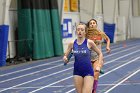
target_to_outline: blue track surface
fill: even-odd
[[[56,57],[58,58],[53,58],[49,59],[46,61],[33,62],[25,64],[9,67],[4,67],[0,68],[0,93],[76,93],[75,90],[73,83],[73,75],[72,77],[73,69],[73,57],[71,60],[65,67],[63,64],[62,57]],[[112,49],[110,54],[106,54],[105,47],[103,47],[103,52],[105,61],[103,69],[104,69],[105,73],[105,74],[100,75],[99,83],[97,93],[140,93],[140,39],[132,39],[134,40],[129,40],[125,41],[126,45],[126,47],[123,46],[124,42],[116,43],[118,44],[113,44],[111,45],[111,49]]]

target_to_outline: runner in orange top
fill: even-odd
[[[97,45],[100,50],[101,50],[102,45],[102,41],[103,39],[106,40],[107,44],[106,45],[106,49],[107,53],[110,53],[110,40],[108,36],[102,31],[100,31],[97,27],[97,21],[95,19],[91,19],[87,24],[87,28],[88,26],[87,30],[86,34],[87,32],[86,36],[87,38],[93,40],[96,45]],[[97,67],[98,65],[100,67],[100,71],[103,65],[103,60],[102,63],[99,64],[98,60],[98,56],[95,52],[91,51],[91,60],[93,68],[93,69]],[[96,93],[97,86],[100,73],[99,71],[94,70],[94,80],[93,89],[92,93]]]

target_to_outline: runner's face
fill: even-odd
[[[89,28],[96,28],[97,26],[97,25],[96,21],[92,20],[89,22]]]
[[[85,33],[86,35],[85,30],[85,25],[78,25],[76,30],[78,38],[79,37],[80,38],[85,37]]]

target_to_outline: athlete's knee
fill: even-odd
[[[92,91],[92,89],[83,89],[82,93],[91,93]]]
[[[94,76],[94,80],[98,80],[99,78],[99,76]]]
[[[98,80],[99,78],[100,73],[96,71],[94,73],[94,80]]]

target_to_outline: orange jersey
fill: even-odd
[[[103,39],[107,40],[108,37],[107,36],[104,32],[97,30],[99,29],[92,28],[88,28],[86,32],[86,36],[88,39],[93,40],[95,44],[99,45],[99,44],[102,40]]]

